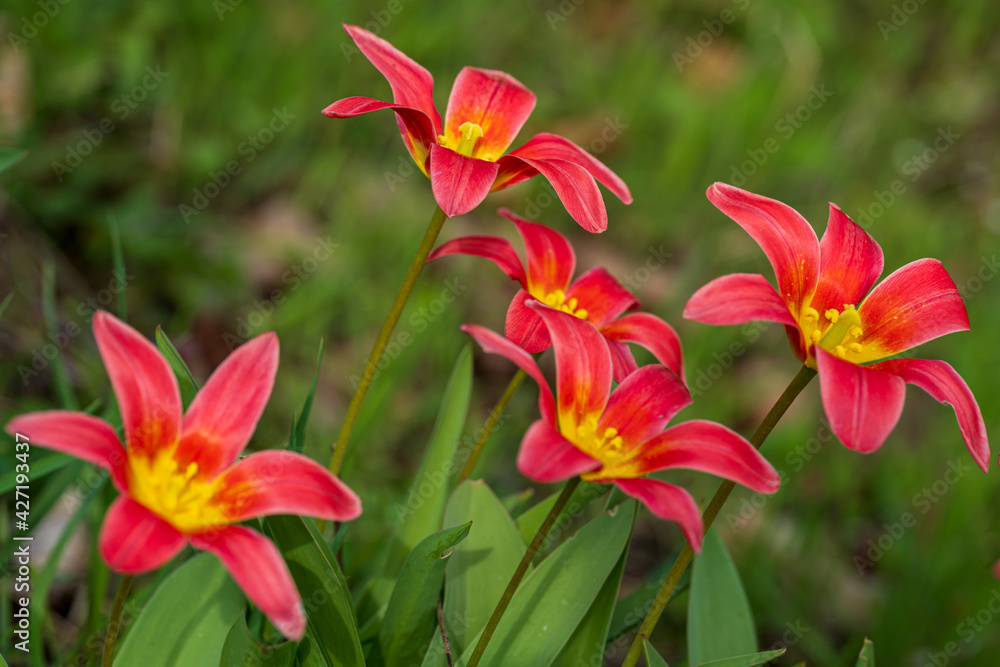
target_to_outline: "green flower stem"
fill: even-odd
[[[112,667],[117,639],[121,624],[121,619],[126,600],[134,578],[126,575],[121,578],[115,598],[106,634],[103,655],[101,663],[102,667]]]
[[[483,449],[496,427],[508,403],[527,376],[525,372],[519,369],[509,383],[505,391],[492,410],[479,436],[473,446],[470,456],[463,469],[459,478],[459,483],[471,477],[476,464]]]
[[[488,644],[527,570],[560,513],[581,481],[579,475],[568,481],[533,538],[484,629],[466,667],[476,667],[484,654]]]
[[[693,552],[688,543],[679,555],[656,597],[639,630],[621,667],[634,667],[642,652],[643,638],[648,638],[653,630],[682,575],[692,560]],[[751,445],[759,449],[774,427],[798,395],[816,374],[815,370],[804,364],[750,438]],[[703,521],[706,531],[711,527],[734,488],[736,483],[727,480],[722,483],[703,514]]]
[[[438,206],[432,217],[421,243],[385,320],[366,363],[363,373],[348,408],[343,425],[337,440],[333,446],[329,469],[334,474],[338,474],[341,468],[353,428],[364,400],[390,338],[439,234],[447,218],[442,209]]]

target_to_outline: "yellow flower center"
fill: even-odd
[[[860,324],[860,317],[854,305],[845,304],[843,310],[829,309],[821,315],[816,309],[807,306],[802,312],[800,324],[808,346],[817,345],[843,359],[856,362],[864,348],[858,341],[864,332]],[[814,366],[815,362],[811,360],[809,365]]]
[[[216,481],[205,481],[199,477],[199,465],[193,462],[182,470],[174,456],[175,447],[156,451],[152,459],[141,455],[129,456],[129,496],[168,522],[183,533],[195,533],[209,527],[229,523],[221,507],[211,502],[218,488]]]
[[[599,431],[598,426],[598,418],[590,415],[571,432],[564,434],[570,441],[582,451],[603,463],[603,467],[596,471],[582,475],[585,480],[607,477],[608,469],[624,462],[625,444],[617,429],[609,427]]]
[[[566,293],[562,290],[556,290],[547,294],[540,299],[544,304],[572,315],[581,319],[586,320],[588,316],[588,310],[581,308],[577,308],[579,301],[575,298],[571,298],[566,302]]]
[[[446,135],[438,135],[438,143],[442,146],[449,148],[467,157],[473,157],[489,161],[495,161],[493,154],[475,155],[476,147],[484,133],[480,125],[470,122],[465,122],[459,128],[459,133],[457,137],[450,140]]]

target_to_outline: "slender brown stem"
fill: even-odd
[[[442,602],[439,600],[436,606],[437,616],[441,634],[443,646],[448,665],[448,667],[454,667],[454,662],[447,633],[444,619]]]
[[[121,578],[113,604],[112,610],[107,629],[101,667],[112,667],[117,639],[121,624],[121,619],[127,597],[134,578],[126,575]]]
[[[338,474],[343,462],[349,440],[361,407],[390,338],[431,251],[447,217],[439,206],[432,217],[421,243],[378,335],[346,413],[344,423],[337,440],[333,445],[329,468],[332,473]]]
[[[466,667],[476,667],[481,659],[492,636],[526,572],[560,513],[581,481],[579,477],[575,477],[567,482],[551,509],[543,521],[527,549],[482,633]]]
[[[641,626],[621,667],[634,667],[641,655],[643,638],[649,637],[674,591],[680,579],[693,557],[693,551],[688,543],[677,558],[654,601]],[[750,442],[755,448],[759,449],[774,427],[798,395],[816,374],[815,369],[803,366],[792,380],[750,438]],[[717,517],[735,486],[733,482],[727,480],[722,483],[702,515],[706,532]]]
[[[473,446],[470,456],[463,469],[459,478],[458,483],[471,477],[479,457],[485,445],[493,433],[508,403],[527,376],[523,370],[518,370],[509,383],[505,391],[492,410],[479,435]]]

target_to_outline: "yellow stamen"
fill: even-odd
[[[230,524],[223,508],[212,501],[220,487],[216,480],[206,480],[199,478],[200,467],[196,462],[190,462],[182,471],[175,457],[175,447],[155,452],[151,458],[141,454],[129,455],[128,482],[129,492],[132,498],[168,522],[182,532],[193,533],[212,526]]]
[[[826,318],[831,321],[830,322],[835,324],[838,320],[839,316],[839,312],[834,309],[828,309],[825,314]]]
[[[803,317],[808,321],[817,322],[819,317],[819,312],[815,309],[810,307],[806,307],[803,312]]]

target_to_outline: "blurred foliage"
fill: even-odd
[[[510,226],[491,211],[501,205],[560,229],[576,243],[581,270],[600,263],[631,285],[648,309],[675,324],[684,339],[688,379],[701,395],[683,417],[713,417],[747,434],[797,369],[779,327],[712,328],[680,319],[687,296],[710,279],[734,271],[771,273],[759,248],[702,195],[712,181],[727,181],[787,202],[822,230],[830,200],[867,226],[885,250],[887,272],[922,256],[940,257],[966,296],[973,331],[931,342],[918,355],[950,361],[975,391],[992,433],[1000,424],[998,269],[1000,118],[1000,16],[992,2],[894,3],[729,0],[665,2],[561,0],[418,4],[412,0],[258,3],[235,1],[148,3],[11,0],[0,15],[0,145],[29,150],[27,158],[0,176],[0,297],[15,295],[0,319],[0,418],[60,404],[53,355],[66,367],[74,400],[84,406],[113,398],[88,326],[95,305],[116,311],[121,283],[127,283],[128,320],[150,338],[161,324],[201,383],[237,340],[274,329],[283,343],[278,383],[253,443],[257,447],[281,446],[308,389],[320,337],[326,342],[305,452],[325,462],[365,356],[434,207],[427,181],[413,169],[389,113],[334,122],[318,112],[336,99],[356,94],[388,99],[389,87],[338,27],[346,21],[375,29],[435,74],[441,110],[454,75],[466,64],[507,70],[537,93],[538,105],[515,146],[540,130],[564,134],[600,156],[630,184],[635,204],[609,199],[610,230],[596,238],[577,228],[540,178],[494,195],[478,210],[446,225],[445,239],[477,231],[511,236]],[[1000,586],[989,571],[1000,552],[998,485],[973,468],[950,410],[910,387],[902,421],[881,451],[865,457],[848,451],[820,427],[819,389],[809,387],[763,450],[786,476],[781,492],[766,501],[737,491],[719,524],[745,583],[763,647],[792,643],[781,664],[842,665],[851,662],[864,635],[874,638],[885,665],[920,665],[954,641],[960,651],[950,664],[993,665],[1000,648],[1000,624],[986,605]],[[364,498],[366,512],[345,541],[344,568],[352,582],[362,581],[426,444],[450,367],[464,339],[457,326],[472,321],[500,329],[512,286],[485,260],[450,258],[428,267],[402,319],[397,342],[364,407],[343,476]],[[88,645],[108,578],[85,548],[52,584],[49,641],[55,651]],[[520,390],[480,466],[500,493],[522,490],[512,453],[536,410],[531,387]],[[626,593],[682,543],[679,530],[642,514],[626,570]],[[510,364],[477,353],[477,385],[468,432],[478,427],[512,375]],[[685,599],[670,604],[653,642],[671,665],[683,658]],[[908,513],[916,519],[861,576],[855,564]],[[54,266],[57,326],[47,325],[42,306],[43,266]],[[112,224],[120,230],[125,275],[113,275]],[[717,482],[693,473],[687,481],[707,500]],[[943,482],[951,461],[969,468],[953,485]],[[0,472],[9,470],[13,450],[3,441]],[[85,522],[95,532],[101,515],[91,511]]]

